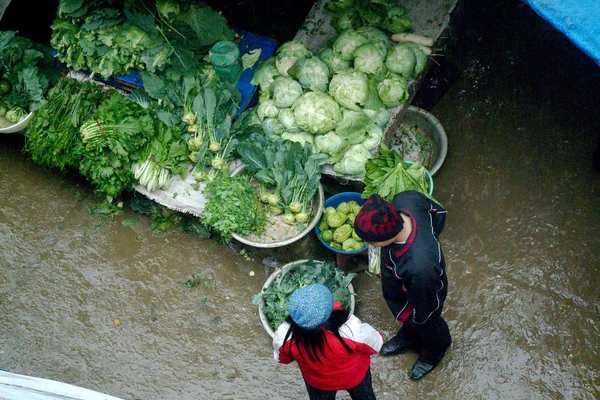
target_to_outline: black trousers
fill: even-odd
[[[376,400],[376,398],[372,386],[372,379],[370,367],[361,383],[354,387],[346,390],[350,395],[352,400]],[[335,400],[337,391],[328,391],[316,389],[305,382],[310,400]]]
[[[423,324],[416,324],[412,319],[403,325],[398,334],[404,337],[419,353],[421,359],[429,364],[436,365],[444,356],[447,349],[451,344],[451,337],[447,323],[440,315],[433,315]]]

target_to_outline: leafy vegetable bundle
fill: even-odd
[[[303,224],[309,221],[311,209],[310,202],[318,190],[323,165],[327,160],[327,156],[320,154],[313,154],[309,146],[279,138],[273,141],[259,135],[253,135],[238,145],[237,151],[250,174],[260,183],[260,199],[265,203],[270,205],[270,213],[276,215],[283,214],[283,221],[289,224],[299,223]]]
[[[102,87],[89,81],[80,81],[68,78],[62,78],[57,84],[48,91],[48,100],[33,116],[28,126],[25,145],[25,149],[36,163],[48,168],[56,168],[62,171],[68,168],[78,168],[85,149],[79,131],[80,125],[89,118],[101,102],[110,95]]]
[[[341,270],[335,267],[334,263],[309,260],[305,263],[295,264],[283,270],[273,281],[270,287],[265,288],[259,293],[253,296],[252,303],[259,306],[263,300],[262,310],[269,322],[270,327],[275,331],[288,317],[287,305],[293,292],[306,286],[315,283],[323,284],[332,292],[334,300],[340,301],[344,309],[350,310],[352,295],[348,287],[356,274],[352,273],[346,274]]]
[[[421,163],[415,162],[411,164],[403,160],[401,155],[397,152],[388,148],[385,144],[382,144],[379,154],[372,159],[367,161],[366,168],[366,174],[364,179],[365,187],[362,193],[362,198],[367,198],[377,192],[384,200],[391,201],[395,194],[408,190],[415,190],[422,193],[431,198],[430,191],[430,183],[428,178],[427,171]]]
[[[223,16],[204,3],[181,0],[160,0],[152,1],[118,0],[85,1],[80,0],[61,0],[58,7],[57,17],[52,25],[51,45],[57,50],[59,59],[75,70],[85,70],[100,74],[104,77],[136,71],[147,70],[153,72],[170,66],[179,70],[193,69],[211,45],[220,40],[233,40],[234,33]]]
[[[233,232],[243,236],[253,233],[260,235],[265,231],[266,220],[262,206],[255,193],[248,174],[235,177],[220,173],[214,180],[208,182],[204,191],[207,201],[203,214],[203,221],[221,235],[225,241],[230,241]]]
[[[144,108],[113,90],[111,96],[100,104],[91,117],[81,125],[80,132],[85,148],[79,167],[80,172],[94,185],[97,193],[115,198],[124,190],[130,190],[135,182],[132,164],[140,160],[143,150],[151,141],[155,133],[153,118],[149,109]]]
[[[45,95],[53,76],[45,62],[45,54],[40,51],[42,47],[25,38],[16,36],[16,31],[0,31],[0,115],[4,116],[10,122],[19,122],[29,113],[38,109],[46,102]]]

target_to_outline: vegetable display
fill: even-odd
[[[259,306],[263,302],[261,308],[269,323],[270,327],[274,330],[286,320],[288,316],[287,305],[293,292],[306,286],[315,283],[323,284],[332,292],[334,300],[340,301],[344,309],[350,310],[352,295],[348,287],[356,274],[352,273],[346,274],[341,270],[335,267],[333,263],[310,260],[300,264],[293,265],[284,270],[275,278],[270,286],[253,296],[252,303]]]
[[[327,159],[326,155],[312,153],[310,146],[278,138],[271,142],[263,136],[254,134],[239,144],[237,150],[247,169],[260,185],[260,200],[269,206],[270,213],[276,215],[282,214],[283,221],[289,224],[304,224],[309,221],[311,212],[310,202],[318,190],[323,165]]]
[[[259,102],[256,108],[257,117],[261,122],[263,130],[271,136],[275,135],[287,140],[310,144],[313,152],[326,154],[335,173],[344,176],[363,177],[365,173],[365,163],[378,148],[384,137],[384,130],[390,118],[390,109],[406,103],[410,96],[407,82],[422,74],[428,58],[416,43],[406,41],[395,44],[390,40],[389,34],[374,26],[366,24],[353,24],[341,30],[330,45],[315,55],[299,41],[293,40],[282,44],[273,57],[260,63],[251,83],[260,86]],[[328,3],[335,10],[351,10],[370,16],[363,6],[366,2],[348,0]],[[376,9],[380,6],[385,8],[385,22],[405,14],[388,10],[400,8],[391,6],[391,2],[369,2]]]
[[[38,110],[46,101],[45,94],[54,75],[48,67],[48,62],[42,48],[26,38],[17,36],[17,31],[0,31],[0,116],[4,116],[9,122],[17,123],[26,117],[29,113]]]
[[[349,28],[356,28],[360,26],[373,26],[387,31],[394,34],[412,30],[412,23],[405,8],[398,5],[398,1],[392,0],[332,0],[327,3],[327,8],[334,13],[332,20],[332,24],[337,31],[342,31]]]
[[[233,40],[234,33],[223,16],[202,2],[170,0],[144,1],[140,2],[125,0],[92,2],[79,0],[60,0],[58,7],[57,17],[52,25],[51,45],[58,53],[58,59],[74,70],[92,71],[106,78],[112,75],[145,70],[152,72],[170,67],[180,70],[193,69],[211,45],[220,40]]]
[[[320,239],[327,243],[330,246],[336,249],[344,251],[355,251],[360,250],[366,247],[364,241],[354,232],[354,219],[361,208],[356,201],[349,201],[347,202],[342,202],[335,207],[327,207],[319,224]]]

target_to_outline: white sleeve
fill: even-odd
[[[340,329],[340,333],[341,335],[358,343],[366,345],[373,349],[375,352],[379,352],[383,344],[383,336],[377,330],[367,323],[362,323],[355,315],[351,314],[347,322]]]
[[[274,356],[275,361],[279,361],[279,352],[281,347],[284,343],[285,337],[291,325],[290,323],[284,321],[278,328],[274,334],[273,340]]]

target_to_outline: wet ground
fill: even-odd
[[[437,369],[421,382],[411,382],[406,374],[417,357],[415,353],[390,358],[374,357],[372,365],[374,387],[379,399],[599,399],[600,314],[598,294],[600,262],[600,172],[592,169],[592,156],[600,140],[600,67],[518,0],[502,4],[467,2],[448,57],[461,73],[432,111],[443,123],[449,139],[449,154],[435,178],[435,197],[450,211],[442,242],[448,264],[449,292],[444,313],[453,336],[453,346]],[[175,230],[160,235],[151,233],[151,220],[128,210],[110,220],[90,215],[97,200],[85,183],[39,168],[21,152],[22,137],[6,134],[0,140],[0,369],[63,381],[127,399],[307,399],[297,365],[279,366],[273,362],[270,338],[263,329],[251,300],[273,269],[263,264],[263,252],[251,252],[251,262],[238,254],[237,249]],[[378,279],[362,274],[354,281],[357,315],[391,337],[397,328],[381,297]],[[332,258],[313,237],[270,255],[282,263],[302,258]],[[199,285],[191,289],[180,283],[199,274]]]

